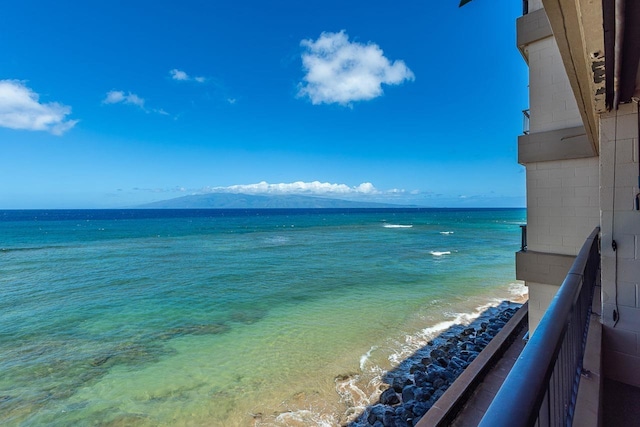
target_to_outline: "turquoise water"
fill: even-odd
[[[514,279],[514,252],[519,249],[521,223],[525,221],[524,209],[478,210],[409,209],[405,210],[299,210],[210,211],[205,210],[45,211],[0,211],[0,425],[55,425],[278,426],[335,425],[350,419],[378,395],[381,375],[453,322],[466,321],[483,306],[519,296],[524,290]]]

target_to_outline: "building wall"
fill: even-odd
[[[549,160],[526,163],[527,183],[527,234],[529,257],[541,258],[538,254],[577,255],[587,236],[600,222],[599,199],[599,157],[566,158],[566,150],[558,149],[557,157]],[[529,64],[530,134],[582,127],[582,120],[555,39],[550,36],[533,42],[524,47]],[[533,333],[562,281],[543,283],[535,280],[536,275],[530,274],[531,278],[527,280],[526,273],[524,279],[529,289],[529,329]],[[567,264],[561,257],[547,257],[553,265],[536,267],[550,271],[560,263]],[[543,7],[538,0],[529,2],[529,12]],[[561,147],[566,138],[559,133],[556,147]]]
[[[581,117],[556,43],[554,37],[548,37],[530,44],[527,48],[529,64],[530,133],[574,127],[582,125]]]
[[[600,116],[600,184],[601,212],[602,308],[604,363],[605,376],[620,381],[640,387],[640,211],[635,210],[635,196],[639,193],[638,184],[639,175],[638,164],[638,105],[634,103],[620,106],[618,110]],[[616,240],[617,252],[612,250],[612,240]],[[617,323],[614,318],[614,309],[619,315]]]
[[[528,8],[530,13],[536,10],[541,9],[543,8],[542,1],[543,0],[529,0],[528,4]]]
[[[583,243],[600,221],[599,202],[599,164],[597,156],[588,158],[542,162],[527,164],[527,213],[528,249],[534,251],[570,255],[577,255]]]
[[[528,316],[529,320],[529,329],[531,335],[535,330],[559,288],[559,285],[546,284],[534,282],[527,282],[529,293],[529,312]]]

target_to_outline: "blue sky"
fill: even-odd
[[[0,20],[0,209],[27,208],[118,208],[185,195],[216,191],[282,194],[291,193],[438,207],[525,206],[525,171],[517,163],[517,136],[522,130],[522,109],[527,108],[527,68],[515,46],[515,20],[521,13],[521,2],[476,0],[459,10],[456,0],[409,2],[373,1],[110,1],[106,2],[21,0],[4,4]]]

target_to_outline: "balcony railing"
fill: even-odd
[[[598,228],[596,228],[587,239],[557,293],[535,331],[498,392],[479,425],[483,427],[567,426],[571,426],[573,418],[578,387],[582,371],[582,363],[588,328],[594,289],[600,264]]]
[[[530,132],[530,111],[531,110],[527,109],[522,111],[523,115],[523,134],[528,135]]]
[[[521,231],[521,251],[525,252],[526,250],[527,252],[527,226],[527,224],[520,225]]]

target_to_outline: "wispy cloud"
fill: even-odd
[[[103,103],[108,104],[115,104],[120,103],[134,105],[139,107],[145,111],[145,100],[137,95],[130,92],[126,94],[122,91],[117,91],[113,90],[107,93]]]
[[[399,85],[406,80],[410,81],[414,80],[414,74],[401,59],[391,62],[384,56],[381,48],[373,43],[363,44],[349,41],[348,35],[343,30],[338,33],[323,32],[317,40],[306,39],[301,41],[301,45],[305,50],[302,56],[303,69],[306,73],[300,86],[298,95],[302,97],[308,96],[313,104],[336,103],[343,105],[349,105],[355,101],[369,100],[383,95],[382,84],[393,85]]]
[[[343,184],[316,181],[310,182],[299,181],[290,183],[281,183],[271,184],[264,181],[255,184],[239,185],[235,185],[224,187],[207,187],[202,190],[204,192],[221,192],[251,194],[276,194],[280,195],[293,194],[334,195],[376,195],[381,193],[374,185],[368,182],[355,186],[350,186]]]
[[[44,103],[39,103],[39,95],[25,85],[21,80],[0,80],[0,126],[6,128],[37,131],[46,131],[56,135],[61,135],[75,126],[79,120],[70,120],[66,118],[71,112],[71,107],[56,102]]]
[[[193,86],[207,87],[208,89],[213,88],[213,92],[219,100],[223,100],[232,105],[237,103],[238,99],[235,97],[229,96],[229,91],[225,84],[215,77],[193,76],[187,73],[186,71],[178,69],[172,69],[168,71],[171,79],[181,82],[194,82],[198,84]],[[206,95],[207,99],[211,99],[211,91],[207,91]]]
[[[202,76],[191,77],[184,71],[176,69],[173,69],[169,71],[170,76],[171,74],[172,79],[180,81],[194,81],[200,83],[204,83],[206,80],[206,78]]]
[[[177,186],[170,188],[146,188],[134,187],[134,191],[157,193],[189,194],[194,195],[198,194],[221,193],[260,195],[301,195],[359,200],[366,199],[370,201],[378,201],[401,200],[407,195],[407,191],[401,189],[379,190],[371,182],[365,182],[355,186],[343,184],[315,181],[309,182],[299,181],[288,183],[270,183],[264,181],[254,184],[243,184],[227,186],[208,186],[196,189],[182,186]]]
[[[102,102],[105,104],[124,104],[133,105],[138,107],[142,110],[148,113],[154,113],[162,115],[171,115],[162,108],[152,108],[150,109],[145,106],[145,99],[135,94],[130,92],[126,93],[123,91],[112,90],[107,93],[105,98]]]

